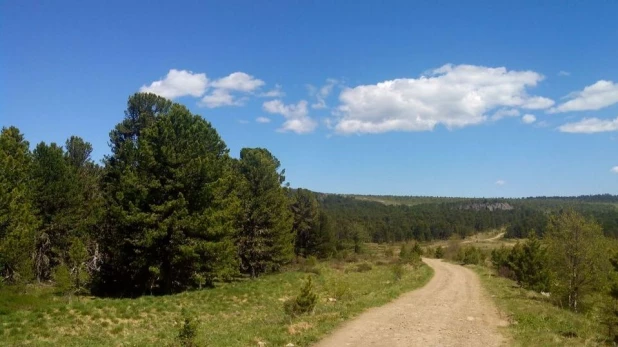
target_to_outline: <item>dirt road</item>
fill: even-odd
[[[369,310],[346,324],[329,336],[315,345],[317,347],[333,347],[352,346],[356,347],[371,346],[479,346],[487,347],[507,345],[507,341],[498,331],[498,327],[506,325],[505,321],[501,319],[496,308],[482,288],[478,276],[470,269],[433,259],[423,259],[426,263],[434,269],[435,273],[430,282],[424,287],[406,294],[386,305]]]

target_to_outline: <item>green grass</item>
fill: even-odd
[[[605,331],[597,312],[593,310],[584,314],[578,314],[558,307],[551,303],[549,299],[537,293],[520,288],[512,281],[495,275],[493,271],[485,267],[479,266],[471,266],[479,275],[486,290],[494,300],[503,314],[507,315],[510,324],[504,332],[511,337],[513,346],[592,346],[603,345]]]
[[[16,293],[13,288],[4,288],[0,293],[0,345],[69,346],[155,346],[172,345],[179,330],[182,308],[198,320],[198,344],[210,346],[255,346],[260,342],[265,342],[267,346],[281,346],[291,343],[297,346],[306,346],[328,333],[342,322],[355,316],[370,307],[385,304],[403,293],[424,285],[432,277],[432,270],[426,266],[415,269],[408,268],[403,278],[396,282],[389,261],[382,261],[363,273],[357,271],[358,263],[318,263],[319,275],[295,271],[266,276],[257,279],[221,285],[216,288],[158,297],[145,296],[137,299],[67,298],[55,297],[49,288],[31,287]],[[314,276],[314,283],[319,296],[319,302],[313,314],[291,319],[284,314],[283,301],[298,294],[301,282],[307,276]],[[328,298],[338,297],[337,302],[329,302]]]

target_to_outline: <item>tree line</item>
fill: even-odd
[[[92,144],[74,135],[62,145],[40,142],[31,152],[29,144],[16,127],[4,127],[0,135],[0,277],[2,282],[54,281],[74,291],[88,291],[101,295],[130,295],[170,293],[230,280],[243,275],[253,277],[278,270],[296,256],[328,257],[349,243],[336,239],[333,224],[321,208],[314,194],[304,189],[292,190],[285,184],[285,173],[276,157],[265,148],[243,148],[238,159],[230,157],[228,147],[210,123],[181,105],[152,94],[138,93],[129,98],[124,118],[110,133],[110,152],[99,165],[91,158]]]
[[[546,231],[552,214],[571,209],[593,219],[599,223],[607,236],[618,238],[618,207],[605,201],[614,201],[606,195],[597,196],[586,196],[581,199],[576,198],[502,199],[464,199],[444,198],[444,202],[438,198],[432,198],[437,202],[408,205],[403,204],[411,198],[401,197],[402,204],[390,205],[374,201],[365,200],[367,196],[360,197],[325,194],[317,194],[324,209],[336,224],[354,225],[362,230],[366,239],[375,242],[394,242],[411,240],[426,241],[438,239],[447,239],[454,235],[462,237],[490,229],[506,228],[506,236],[513,238],[525,238],[532,229],[541,237]],[[466,209],[470,204],[493,204],[498,202],[509,203],[513,208],[508,210],[502,209]]]

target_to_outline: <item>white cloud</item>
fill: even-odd
[[[502,186],[506,184],[506,181],[500,179],[496,181],[495,184],[499,186]]]
[[[596,110],[618,103],[618,84],[611,81],[601,80],[591,85],[586,87],[581,91],[573,92],[566,97],[570,100],[550,109],[548,113],[556,113],[576,111]]]
[[[613,166],[615,167],[612,167],[610,171],[614,173],[618,174],[618,166]]]
[[[209,108],[213,108],[225,106],[239,106],[243,104],[243,99],[237,99],[226,90],[222,89],[216,89],[211,93],[203,97],[199,103],[201,106],[205,106]]]
[[[544,77],[534,71],[510,71],[503,67],[495,68],[467,65],[446,65],[434,70],[427,76],[390,80],[371,85],[365,85],[344,89],[339,97],[341,103],[335,112],[334,126],[338,133],[381,133],[391,131],[428,131],[441,124],[451,129],[482,123],[488,120],[487,113],[499,108],[525,108],[534,109],[550,107],[554,103],[550,99],[528,95],[527,88],[536,86]]]
[[[277,84],[276,84],[274,88],[271,90],[260,94],[259,96],[262,97],[279,98],[285,96],[285,94],[282,90],[282,89],[281,85]]]
[[[267,123],[271,122],[271,119],[266,117],[257,117],[256,120],[256,122],[261,123]]]
[[[243,72],[234,72],[227,76],[214,81],[210,85],[218,89],[229,90],[244,92],[250,92],[254,91],[265,84],[265,82]]]
[[[531,114],[525,114],[522,118],[522,122],[526,124],[530,124],[535,122],[537,120],[536,116],[535,116]]]
[[[337,80],[328,78],[326,81],[326,84],[324,85],[318,90],[314,87],[310,85],[308,87],[310,91],[310,94],[314,94],[317,100],[315,103],[310,106],[315,109],[322,109],[327,108],[325,99],[329,96],[332,91],[334,87],[338,82]]]
[[[583,120],[576,122],[568,123],[563,125],[558,128],[561,132],[572,133],[584,133],[589,134],[594,133],[605,132],[618,131],[618,118],[612,120],[608,120],[596,118],[584,118]]]
[[[491,118],[493,120],[499,120],[506,117],[515,117],[520,115],[520,111],[516,109],[506,109],[502,108],[504,109],[500,109],[493,114]]]
[[[279,131],[285,132],[286,131],[292,131],[300,134],[304,133],[308,133],[314,130],[317,126],[317,122],[308,116],[308,105],[307,101],[303,100],[300,101],[296,104],[285,105],[281,100],[277,99],[275,100],[271,100],[263,103],[263,109],[267,112],[273,114],[280,114],[286,119]]]
[[[561,70],[560,72],[559,70],[558,76],[570,76],[571,74],[571,73],[567,71]]]
[[[173,99],[175,98],[189,95],[195,97],[199,97],[203,95],[206,90],[208,84],[208,80],[205,73],[194,74],[192,71],[171,69],[168,73],[166,77],[160,80],[152,82],[149,86],[145,85],[140,88],[140,92],[150,92],[166,98]]]

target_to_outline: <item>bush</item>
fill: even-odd
[[[471,247],[466,247],[460,248],[457,255],[456,260],[466,265],[472,264],[474,265],[478,265],[483,263],[485,259],[485,255],[480,249],[473,246],[469,246]]]
[[[336,282],[333,286],[333,291],[332,293],[334,298],[340,301],[344,299],[349,296],[350,292],[350,287],[348,283],[341,281],[340,282]]]
[[[53,269],[52,278],[55,283],[56,289],[58,294],[72,294],[73,284],[69,268],[64,264],[60,264]]]
[[[442,246],[438,246],[435,250],[434,255],[435,253],[435,258],[440,259],[442,259],[443,258],[445,254],[444,253],[444,248],[443,250]]]
[[[317,303],[318,297],[314,290],[312,279],[309,275],[304,283],[300,293],[297,297],[287,300],[284,304],[284,310],[289,316],[294,317],[304,314],[311,313],[314,309]]]
[[[384,250],[384,253],[385,257],[390,258],[392,258],[394,255],[394,251],[390,246],[386,246],[388,247]]]
[[[392,266],[391,270],[394,276],[394,279],[397,281],[401,280],[403,277],[405,273],[405,271],[404,267],[401,263],[397,263]]]
[[[197,336],[197,323],[194,318],[189,315],[186,310],[183,310],[182,313],[183,318],[183,322],[178,333],[177,337],[179,344],[183,347],[193,347],[197,346],[195,341]]]
[[[420,263],[422,251],[418,243],[414,243],[416,244],[412,248],[407,244],[402,244],[399,256],[401,262],[414,265]]]

